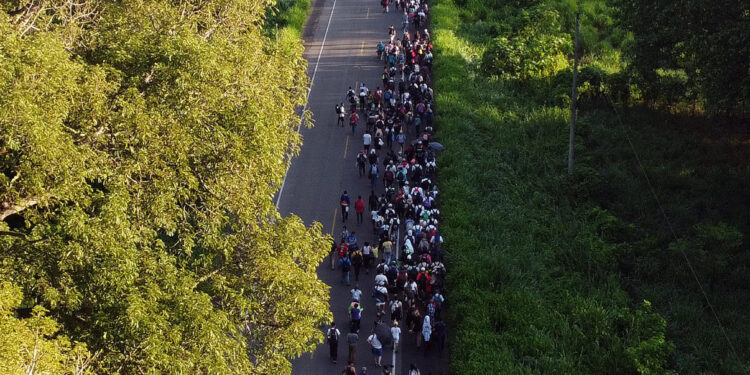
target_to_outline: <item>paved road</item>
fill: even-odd
[[[359,194],[367,201],[370,191],[367,178],[359,178],[355,163],[356,152],[362,148],[363,121],[355,136],[347,125],[343,128],[337,127],[334,105],[345,100],[345,95],[349,86],[356,88],[362,80],[373,90],[380,82],[379,77],[383,67],[375,52],[378,41],[388,39],[387,28],[392,24],[399,28],[401,15],[394,13],[384,14],[378,0],[315,0],[303,36],[306,41],[305,57],[309,60],[308,75],[314,78],[308,106],[314,113],[315,128],[301,130],[304,140],[304,145],[299,156],[293,160],[277,205],[282,215],[297,214],[308,225],[315,221],[322,222],[325,231],[337,238],[342,229],[341,214],[338,210],[338,199],[343,190],[348,190],[353,202]],[[349,303],[349,288],[340,283],[340,270],[332,271],[325,262],[318,269],[319,278],[331,286],[331,308],[342,335],[339,346],[339,362],[335,365],[329,361],[327,344],[321,344],[312,355],[305,355],[293,361],[293,374],[340,374],[346,362],[347,353],[345,337],[349,320],[346,309]],[[375,303],[370,296],[374,275],[372,270],[369,275],[363,273],[360,278],[360,288],[364,291],[362,299],[364,308],[356,365],[358,370],[363,366],[367,366],[369,375],[380,374],[380,369],[375,367],[372,355],[365,340],[374,320]],[[407,333],[405,328],[401,339],[402,347],[396,355],[397,364],[395,374],[405,374],[410,363],[416,362],[423,374],[445,374],[445,359],[440,360],[435,352],[426,356],[415,347],[415,336]],[[368,220],[364,225],[357,226],[353,211],[347,226],[358,233],[360,244],[375,240]],[[384,350],[383,364],[390,364],[394,358],[391,350]],[[378,194],[383,190],[379,185]]]

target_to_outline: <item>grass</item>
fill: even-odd
[[[269,35],[274,35],[280,30],[284,30],[290,33],[289,37],[300,39],[302,34],[303,28],[311,7],[311,0],[278,0],[274,6],[267,9],[266,15],[265,30]]]
[[[635,106],[621,110],[623,120],[682,241],[674,241],[666,228],[608,102],[589,86],[580,106],[576,172],[571,178],[566,175],[569,73],[523,80],[483,76],[478,70],[489,38],[511,29],[504,23],[517,5],[500,2],[491,7],[474,0],[434,0],[431,11],[436,50],[435,83],[438,138],[447,148],[439,155],[442,223],[449,272],[448,287],[452,372],[456,374],[588,374],[749,373],[750,326],[740,317],[750,306],[750,285],[741,275],[750,268],[745,241],[750,231],[747,214],[750,174],[749,137],[739,129],[718,131],[709,119],[687,118]],[[602,14],[601,5],[588,5],[597,28],[588,30],[586,66],[597,67],[606,74],[620,74],[620,53],[615,47],[626,38]],[[676,248],[680,245],[697,264],[718,312],[742,358],[733,357]],[[569,12],[568,1],[554,5]]]

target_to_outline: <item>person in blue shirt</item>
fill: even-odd
[[[348,218],[348,212],[350,204],[350,198],[348,195],[347,191],[344,191],[340,198],[340,202],[342,214],[342,222],[346,222]]]
[[[356,251],[358,248],[358,239],[356,236],[356,232],[352,231],[350,235],[347,238],[347,244],[349,248],[350,251]]]

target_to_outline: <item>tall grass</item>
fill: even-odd
[[[289,37],[301,39],[303,28],[311,7],[311,0],[278,0],[274,6],[268,8],[266,12],[266,17],[264,29],[270,35],[278,34],[279,30],[290,34]]]
[[[585,374],[750,373],[747,350],[750,346],[750,324],[740,316],[750,307],[750,284],[744,275],[750,268],[746,239],[750,231],[750,187],[744,182],[750,181],[750,135],[740,129],[719,130],[707,120],[637,107],[619,108],[627,130],[681,238],[675,242],[663,221],[604,92],[625,104],[637,103],[638,89],[629,84],[621,51],[631,38],[612,21],[618,11],[604,0],[568,1],[434,0],[432,18],[436,46],[435,83],[438,136],[447,149],[439,155],[442,211],[447,254],[452,348],[451,368],[455,374]],[[484,55],[497,37],[514,38],[537,17],[560,20],[563,30],[572,31],[575,11],[582,11],[583,48],[576,172],[571,178],[566,173],[570,70],[547,70],[520,78],[484,67]],[[694,260],[741,359],[733,356],[681,256],[680,248]],[[548,18],[550,9],[560,16]]]

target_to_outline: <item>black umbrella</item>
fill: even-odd
[[[444,146],[441,144],[437,142],[430,142],[429,145],[432,149],[437,150],[437,151],[444,150]]]

